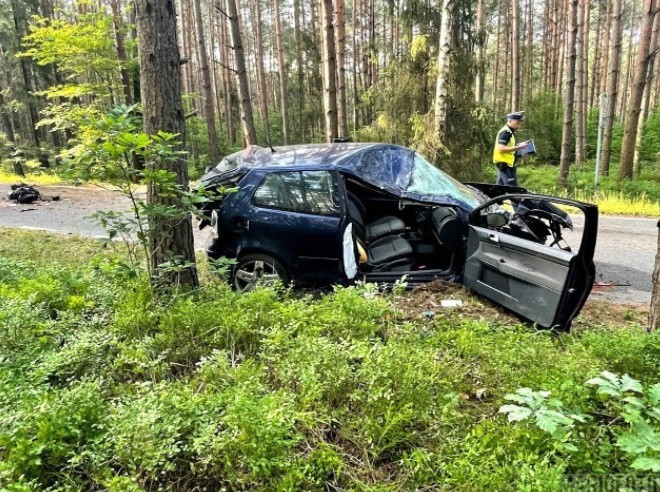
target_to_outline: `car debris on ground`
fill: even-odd
[[[29,185],[21,182],[10,186],[12,191],[8,195],[9,200],[14,201],[19,204],[30,204],[39,201],[47,201],[41,194],[35,186]],[[61,197],[57,196],[51,196],[48,201],[59,201]],[[35,210],[33,209],[26,209],[21,211]]]

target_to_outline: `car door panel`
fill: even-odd
[[[525,240],[479,227],[471,227],[469,233],[469,249],[472,253],[466,262],[465,270],[467,287],[486,296],[542,326],[550,326],[557,308],[566,282],[571,261],[575,255],[558,249],[552,250]]]
[[[577,314],[589,295],[594,278],[593,256],[595,247],[598,214],[596,206],[564,199],[526,194],[517,194],[498,197],[489,201],[472,212],[469,218],[467,256],[465,265],[464,280],[467,287],[542,327],[568,329],[572,320]],[[538,200],[534,203],[554,203],[578,208],[585,214],[584,234],[578,251],[568,251],[538,243],[484,226],[481,222],[481,212],[505,200]]]

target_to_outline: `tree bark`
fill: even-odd
[[[285,63],[284,52],[282,42],[282,32],[280,14],[280,0],[273,0],[276,43],[276,47],[278,63],[278,68],[280,95],[280,106],[282,115],[282,123],[283,139],[285,145],[289,143],[289,115],[287,81],[287,69]]]
[[[324,84],[324,95],[326,138],[328,143],[338,136],[338,113],[337,102],[336,79],[337,68],[336,64],[335,41],[333,18],[333,7],[332,0],[321,0],[322,3],[323,27],[324,34],[323,39],[323,46],[324,58],[323,62]]]
[[[520,110],[520,95],[521,91],[520,86],[520,52],[519,48],[520,26],[519,0],[511,0],[511,17],[512,23],[511,46],[511,60],[512,76],[511,99],[511,111],[516,111]]]
[[[588,0],[580,0],[578,3],[576,39],[576,85],[575,90],[576,94],[575,101],[575,135],[576,139],[575,148],[575,165],[581,165],[585,159],[586,147],[586,143],[583,139],[585,135],[584,132],[584,124],[583,115],[585,110],[583,97],[584,87],[584,83],[586,76],[583,63],[584,51],[584,9],[582,4],[588,4]]]
[[[649,325],[648,327],[649,331],[654,331],[660,327],[660,221],[659,219],[657,226],[659,230],[658,243],[658,247],[655,259],[655,265],[652,277],[652,296],[649,315]]]
[[[128,105],[132,104],[130,77],[126,66],[127,62],[127,55],[124,43],[124,37],[122,31],[123,23],[121,15],[121,9],[120,0],[110,0],[113,23],[117,56],[120,64],[120,75],[125,102]]]
[[[255,22],[256,24],[255,33],[256,55],[257,83],[259,98],[259,112],[267,142],[271,143],[268,106],[269,101],[268,96],[269,91],[267,85],[264,63],[263,28],[261,4],[261,0],[254,0],[256,18]]]
[[[303,118],[305,106],[305,82],[304,73],[305,67],[303,64],[303,53],[301,25],[301,15],[300,0],[294,0],[294,28],[296,43],[296,52],[297,74],[298,88],[297,92],[298,100],[298,140],[302,142],[304,139],[304,118]]]
[[[477,43],[477,72],[475,84],[475,98],[477,105],[482,105],[483,103],[485,89],[486,61],[485,50],[486,52],[485,8],[485,0],[478,0],[477,7],[476,29]]]
[[[578,13],[578,0],[570,0],[568,16],[569,16],[569,27],[567,43],[566,68],[566,83],[564,93],[564,111],[560,166],[558,179],[558,183],[562,186],[566,186],[570,165],[570,158],[574,103],[575,87],[576,47],[576,39],[578,27],[577,23]]]
[[[249,84],[242,42],[239,19],[236,0],[226,0],[227,14],[229,18],[231,39],[233,48],[236,68],[235,68],[239,94],[241,119],[244,137],[244,142],[246,146],[255,145],[257,141],[252,109],[252,105],[250,97]]]
[[[346,137],[348,133],[347,93],[346,86],[345,54],[346,48],[345,9],[344,0],[335,0],[335,21],[336,25],[337,67],[337,81],[338,103],[338,133],[339,137]]]
[[[628,111],[622,144],[621,159],[618,175],[618,180],[633,179],[633,160],[643,95],[646,83],[649,64],[649,54],[654,20],[656,13],[656,0],[645,0],[642,23],[636,58],[636,64],[634,74],[634,80],[628,105]]]
[[[174,0],[136,0],[136,9],[144,124],[146,134],[154,135],[161,131],[179,135],[180,140],[184,139],[184,116],[181,95],[180,62],[179,48],[177,42],[177,21]],[[166,287],[177,285],[196,287],[198,283],[191,220],[189,215],[172,219],[156,215],[150,218],[149,242],[150,246],[150,262],[152,275],[158,284]],[[188,187],[187,163],[182,157],[174,161],[153,161],[147,164],[154,170],[166,170],[174,173],[177,185],[184,189]],[[148,205],[181,207],[180,200],[165,193],[157,185],[150,183],[148,187],[147,200]],[[186,267],[175,273],[165,272],[157,273],[161,265],[174,257]]]
[[[641,114],[639,120],[633,162],[633,172],[634,176],[639,176],[641,172],[641,164],[639,152],[640,145],[645,123],[648,117],[650,106],[650,97],[651,89],[654,83],[655,73],[655,67],[658,47],[658,36],[660,28],[660,14],[657,10],[660,6],[660,2],[656,1],[656,11],[653,23],[653,31],[651,36],[649,58],[649,65],[647,71],[647,76],[642,101]]]
[[[594,58],[589,98],[589,108],[594,107],[596,95],[600,95],[601,82],[600,78],[601,52],[601,34],[604,29],[605,11],[603,0],[599,0],[598,5],[599,5],[597,26],[595,34],[594,51]]]
[[[607,83],[607,111],[605,117],[605,121],[602,138],[601,161],[601,175],[609,175],[612,141],[612,137],[613,125],[616,112],[616,105],[618,93],[620,66],[622,27],[621,23],[622,11],[622,0],[614,0],[611,23],[611,39],[610,70]]]
[[[212,86],[211,74],[209,64],[209,60],[207,52],[201,5],[201,0],[194,0],[194,6],[198,51],[202,80],[202,90],[204,99],[203,110],[207,131],[209,150],[209,160],[211,165],[216,165],[221,159],[215,122],[214,94]]]
[[[435,105],[435,129],[438,140],[441,144],[445,144],[446,138],[446,125],[447,111],[448,81],[449,56],[450,42],[450,27],[451,17],[453,10],[453,0],[443,0],[441,24],[440,27],[439,44],[437,68],[438,73],[436,82]]]

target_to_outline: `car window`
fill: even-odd
[[[337,187],[332,174],[326,171],[292,171],[290,172],[275,172],[268,174],[254,194],[254,203],[259,206],[284,210],[321,215],[336,215],[338,212]]]
[[[466,201],[475,206],[479,205],[480,201],[472,190],[458,181],[446,174],[430,163],[423,157],[419,154],[415,153],[410,181],[406,191],[413,193],[436,195],[448,195],[462,201]]]

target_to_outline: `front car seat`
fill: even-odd
[[[397,217],[393,216],[386,216],[369,223],[365,223],[366,208],[358,197],[349,192],[347,194],[347,209],[349,218],[354,228],[356,235],[366,243],[370,243],[386,236],[399,234],[405,232],[406,228],[405,223]]]

